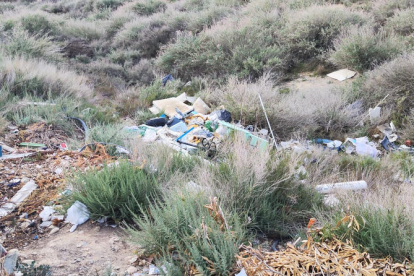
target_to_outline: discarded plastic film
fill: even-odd
[[[354,77],[356,74],[356,72],[346,69],[342,69],[331,73],[327,75],[328,77],[341,81],[343,81],[350,78]]]
[[[6,216],[10,213],[23,202],[26,198],[30,196],[30,195],[37,187],[36,183],[32,180],[31,180],[24,185],[12,198],[8,203],[3,204],[0,208],[0,217]]]
[[[89,211],[86,206],[82,203],[78,201],[77,201],[68,209],[67,214],[67,216],[65,221],[70,223],[74,225],[71,227],[70,232],[72,232],[76,230],[77,226],[82,224],[86,222],[89,218]]]

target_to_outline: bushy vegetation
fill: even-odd
[[[238,214],[243,218],[250,221],[249,228],[277,238],[286,238],[294,236],[297,232],[313,216],[312,209],[322,204],[322,198],[311,188],[301,184],[293,177],[289,168],[289,156],[276,156],[270,153],[261,153],[261,160],[246,157],[259,154],[258,150],[249,149],[247,145],[237,137],[221,154],[225,154],[221,158],[227,161],[213,168],[210,173],[211,180],[207,182],[213,188],[214,192],[222,201],[226,209]]]
[[[141,217],[136,216],[135,221],[140,230],[129,228],[130,238],[144,248],[148,254],[156,253],[160,261],[169,261],[164,264],[168,275],[178,275],[195,268],[204,275],[226,275],[235,271],[234,265],[235,255],[238,251],[238,246],[244,239],[246,233],[236,215],[226,212],[222,214],[226,222],[221,221],[214,212],[210,213],[204,205],[210,204],[208,198],[203,195],[194,195],[185,191],[179,194],[173,193],[164,196],[165,201],[159,201],[149,207],[149,214],[145,214]]]
[[[406,123],[406,116],[410,115],[412,104],[411,100],[414,89],[414,83],[410,73],[412,69],[412,63],[414,59],[413,54],[408,54],[386,63],[381,66],[377,67],[372,71],[366,74],[366,78],[362,82],[354,91],[359,99],[363,99],[364,103],[367,107],[372,107],[376,105],[388,95],[384,107],[388,107],[391,111],[391,119],[395,120],[396,123],[401,124]]]
[[[400,54],[404,51],[404,41],[399,37],[382,31],[376,32],[370,28],[365,27],[348,30],[344,33],[335,41],[334,46],[335,50],[332,55],[332,60],[336,65],[353,69],[361,72],[367,70],[372,69],[385,61],[390,60]]]
[[[414,224],[406,215],[403,211],[395,208],[388,209],[379,207],[369,206],[359,206],[351,211],[360,227],[359,231],[354,230],[352,227],[348,227],[350,222],[341,223],[338,228],[333,231],[336,235],[344,240],[350,240],[362,251],[368,251],[372,256],[380,258],[386,256],[390,256],[395,260],[401,262],[407,259],[413,260],[414,254],[413,248],[414,236]],[[335,217],[338,221],[346,215],[338,213]]]
[[[138,167],[138,165],[128,163],[127,161],[120,161],[118,164],[106,165],[100,171],[92,170],[85,173],[78,173],[72,182],[75,189],[73,196],[73,200],[79,200],[87,206],[91,214],[91,218],[96,219],[103,217],[109,217],[116,221],[132,221],[134,214],[139,215],[146,211],[152,199],[156,199],[159,193],[159,186],[154,176]]]
[[[146,145],[123,130],[125,126],[138,125],[155,116],[148,110],[154,100],[178,96],[182,93],[201,98],[214,109],[222,106],[231,113],[234,120],[258,129],[269,127],[258,96],[262,97],[267,116],[278,141],[329,138],[343,141],[347,137],[372,136],[379,132],[366,119],[368,109],[380,104],[382,110],[381,123],[395,122],[400,144],[414,136],[413,118],[414,69],[413,40],[413,0],[372,1],[272,0],[245,1],[241,0],[172,1],[156,0],[66,0],[44,2],[20,1],[0,3],[0,133],[7,131],[8,124],[25,125],[39,121],[58,126],[70,133],[75,130],[75,123],[66,117],[80,117],[90,128],[88,139],[77,144],[99,142],[116,144],[131,149],[130,160],[106,165],[99,169],[75,173],[73,198],[89,206],[93,220],[106,215],[118,222],[124,221],[131,240],[140,245],[155,258],[159,269],[163,264],[169,275],[182,275],[191,271],[206,275],[226,275],[236,273],[235,256],[241,243],[251,242],[257,237],[287,240],[297,235],[314,216],[322,223],[332,224],[344,215],[340,208],[349,204],[361,227],[361,231],[350,234],[346,226],[339,227],[335,233],[338,237],[351,238],[355,246],[375,256],[390,255],[399,261],[413,258],[413,187],[401,183],[414,175],[411,156],[405,153],[381,156],[379,160],[365,157],[339,154],[335,151],[280,152],[270,148],[260,150],[251,147],[242,138],[235,136],[222,143],[213,159],[206,162],[202,153],[188,156],[156,143]],[[322,205],[323,198],[313,190],[316,184],[366,180],[370,188],[363,193],[337,194],[342,205],[331,209]],[[360,72],[355,78],[341,83],[323,76],[327,73],[344,67]],[[215,196],[224,222],[207,208]],[[163,85],[161,79],[171,73],[176,80]],[[296,173],[300,167],[307,173]]]

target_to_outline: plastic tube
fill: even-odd
[[[359,181],[345,182],[329,184],[324,184],[318,185],[315,187],[316,191],[323,194],[330,193],[338,189],[339,190],[358,190],[367,189],[367,183],[363,180]]]

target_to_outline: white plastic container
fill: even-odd
[[[344,182],[340,183],[326,184],[317,185],[315,188],[317,192],[324,194],[331,193],[335,191],[336,190],[360,190],[367,189],[367,184],[364,180],[360,181]]]

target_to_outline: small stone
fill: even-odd
[[[126,271],[127,274],[132,274],[138,271],[138,269],[136,267],[132,266],[130,266]]]
[[[30,221],[25,221],[21,223],[20,228],[23,230],[27,229],[29,227],[30,223]]]
[[[27,219],[28,218],[28,214],[27,213],[23,213],[18,217],[21,219]]]
[[[52,221],[45,221],[43,222],[39,225],[39,226],[43,228],[46,228],[52,225]]]
[[[133,257],[129,259],[128,263],[131,264],[135,263],[138,259],[138,256],[133,256]]]
[[[160,273],[158,268],[154,265],[151,264],[149,267],[149,270],[148,274],[151,275],[156,275]]]
[[[113,237],[112,239],[111,237],[111,243],[119,242],[121,240],[117,237]]]
[[[80,243],[76,245],[77,247],[78,248],[82,247],[83,243]]]
[[[63,173],[63,169],[59,168],[56,168],[54,172],[55,172],[55,174],[59,175]]]
[[[58,227],[54,227],[50,232],[50,236],[51,235],[59,231],[59,228]]]
[[[31,259],[27,260],[23,260],[22,263],[30,266],[34,261],[35,260],[29,260]]]

